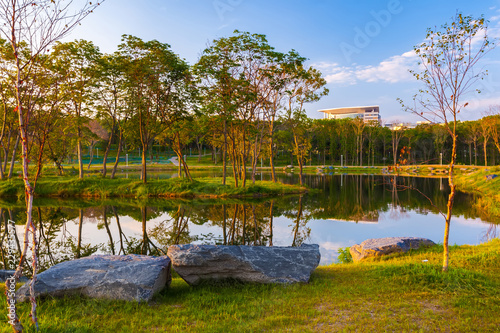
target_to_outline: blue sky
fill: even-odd
[[[192,64],[196,62],[202,51],[211,40],[232,34],[235,29],[266,35],[270,44],[278,50],[285,52],[294,49],[309,59],[308,64],[319,68],[327,80],[330,93],[320,101],[305,106],[310,118],[322,118],[318,110],[328,108],[367,105],[379,105],[382,118],[387,121],[413,121],[420,120],[403,111],[396,99],[401,98],[409,103],[420,86],[408,73],[408,69],[416,65],[417,60],[410,51],[425,38],[427,28],[441,25],[450,21],[457,11],[466,15],[483,16],[490,21],[490,35],[500,37],[500,0],[465,1],[461,0],[360,0],[354,1],[338,0],[113,0],[107,0],[66,39],[90,39],[104,52],[114,52],[123,34],[130,34],[146,40],[156,39],[161,42],[170,44],[175,52]],[[500,105],[500,47],[488,53],[480,67],[488,70],[489,76],[477,86],[483,91],[480,96],[470,96],[470,106],[462,115],[463,120],[480,118],[490,105]]]

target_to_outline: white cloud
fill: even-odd
[[[404,81],[410,81],[413,79],[408,70],[411,69],[416,69],[418,62],[418,57],[412,50],[401,55],[393,56],[388,59],[383,61],[376,66],[368,66],[364,68],[356,70],[356,76],[360,81],[371,82],[377,82],[382,81],[392,83],[396,83]]]
[[[500,105],[500,96],[498,97],[492,97],[481,99],[475,99],[469,102],[469,105],[463,110],[466,111],[485,111],[491,106],[496,105]]]
[[[417,68],[418,58],[414,51],[410,51],[399,55],[393,56],[381,62],[377,65],[346,67],[348,66],[340,66],[336,63],[328,63],[324,62],[312,65],[323,72],[328,83],[351,85],[360,82],[381,82],[395,83],[412,80],[412,76],[407,70]]]

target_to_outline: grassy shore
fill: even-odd
[[[335,332],[498,332],[500,324],[500,239],[476,246],[451,246],[450,272],[441,273],[442,249],[439,245],[431,248],[402,255],[388,256],[382,260],[358,264],[338,264],[320,267],[313,273],[310,283],[284,286],[276,285],[207,285],[195,288],[188,286],[180,277],[174,277],[171,287],[157,295],[151,304],[96,300],[80,297],[70,297],[63,299],[45,299],[40,301],[38,310],[42,332]],[[29,304],[22,304],[19,309],[23,322],[28,325]],[[5,304],[4,285],[0,284],[0,303]],[[0,332],[11,332],[5,319]],[[6,318],[6,306],[1,306],[0,317]],[[35,331],[31,326],[28,332]]]
[[[489,220],[495,220],[500,221],[500,167],[490,167],[488,168],[483,168],[479,171],[467,174],[457,175],[456,180],[457,188],[461,191],[471,193],[476,195],[474,206],[477,210],[480,213]],[[487,179],[493,175],[497,175],[497,178]]]
[[[189,198],[198,197],[214,198],[237,197],[255,197],[274,196],[288,194],[305,193],[307,188],[296,185],[289,185],[267,181],[257,181],[253,185],[250,180],[245,187],[235,187],[232,178],[227,178],[226,185],[222,185],[222,178],[197,178],[191,182],[185,179],[176,178],[166,179],[151,179],[144,185],[141,180],[120,178],[116,179],[103,178],[97,176],[80,179],[73,177],[44,177],[38,181],[36,189],[36,197],[57,197],[66,198],[71,197],[94,198],[146,198],[179,197]],[[19,178],[0,182],[0,197],[24,197],[24,191],[23,182]]]

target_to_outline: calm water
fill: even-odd
[[[447,179],[411,178],[400,178],[365,175],[338,175],[332,176],[306,175],[305,183],[315,190],[307,194],[267,200],[154,200],[139,203],[133,200],[119,200],[100,202],[69,200],[53,200],[41,199],[36,201],[33,216],[39,225],[40,261],[42,267],[46,268],[58,262],[95,253],[140,253],[156,255],[165,252],[169,245],[186,243],[294,246],[304,243],[319,243],[322,257],[321,264],[328,264],[336,261],[338,249],[359,243],[369,238],[396,236],[415,236],[429,238],[436,242],[441,242],[444,229],[444,218],[438,213],[438,209],[445,209],[448,192]],[[456,198],[450,237],[450,244],[477,244],[490,238],[497,237],[497,221],[484,221],[472,207],[473,197],[459,192]],[[25,216],[21,202],[0,202],[2,226],[1,233],[5,235],[5,226],[9,219],[17,222],[17,237],[21,243]],[[281,182],[296,183],[298,178],[293,175],[280,174]],[[257,178],[268,179],[268,174],[259,174]],[[4,235],[2,239],[2,251],[7,241]],[[418,188],[422,193],[406,188]],[[427,198],[431,199],[435,206],[431,205]]]

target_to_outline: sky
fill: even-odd
[[[489,22],[489,33],[491,37],[500,37],[500,0],[465,1],[461,0],[298,0],[106,0],[65,40],[84,39],[92,41],[105,53],[115,52],[123,34],[133,35],[145,40],[156,40],[171,45],[173,51],[191,64],[195,64],[203,50],[212,40],[232,35],[234,30],[244,31],[266,35],[270,45],[278,51],[287,52],[292,49],[298,51],[300,55],[309,59],[307,64],[320,70],[328,83],[329,94],[319,101],[305,105],[307,113],[310,118],[322,118],[321,109],[355,106],[379,105],[382,119],[386,122],[414,122],[421,119],[404,111],[396,98],[400,98],[407,104],[412,103],[412,96],[422,87],[407,70],[417,67],[418,59],[412,51],[414,46],[424,42],[427,29],[451,22],[457,12],[475,17],[484,16]],[[481,94],[468,94],[469,106],[460,115],[462,120],[480,119],[491,105],[500,105],[500,46],[488,53],[476,67],[476,71],[487,70],[489,75],[475,87],[481,90]]]

